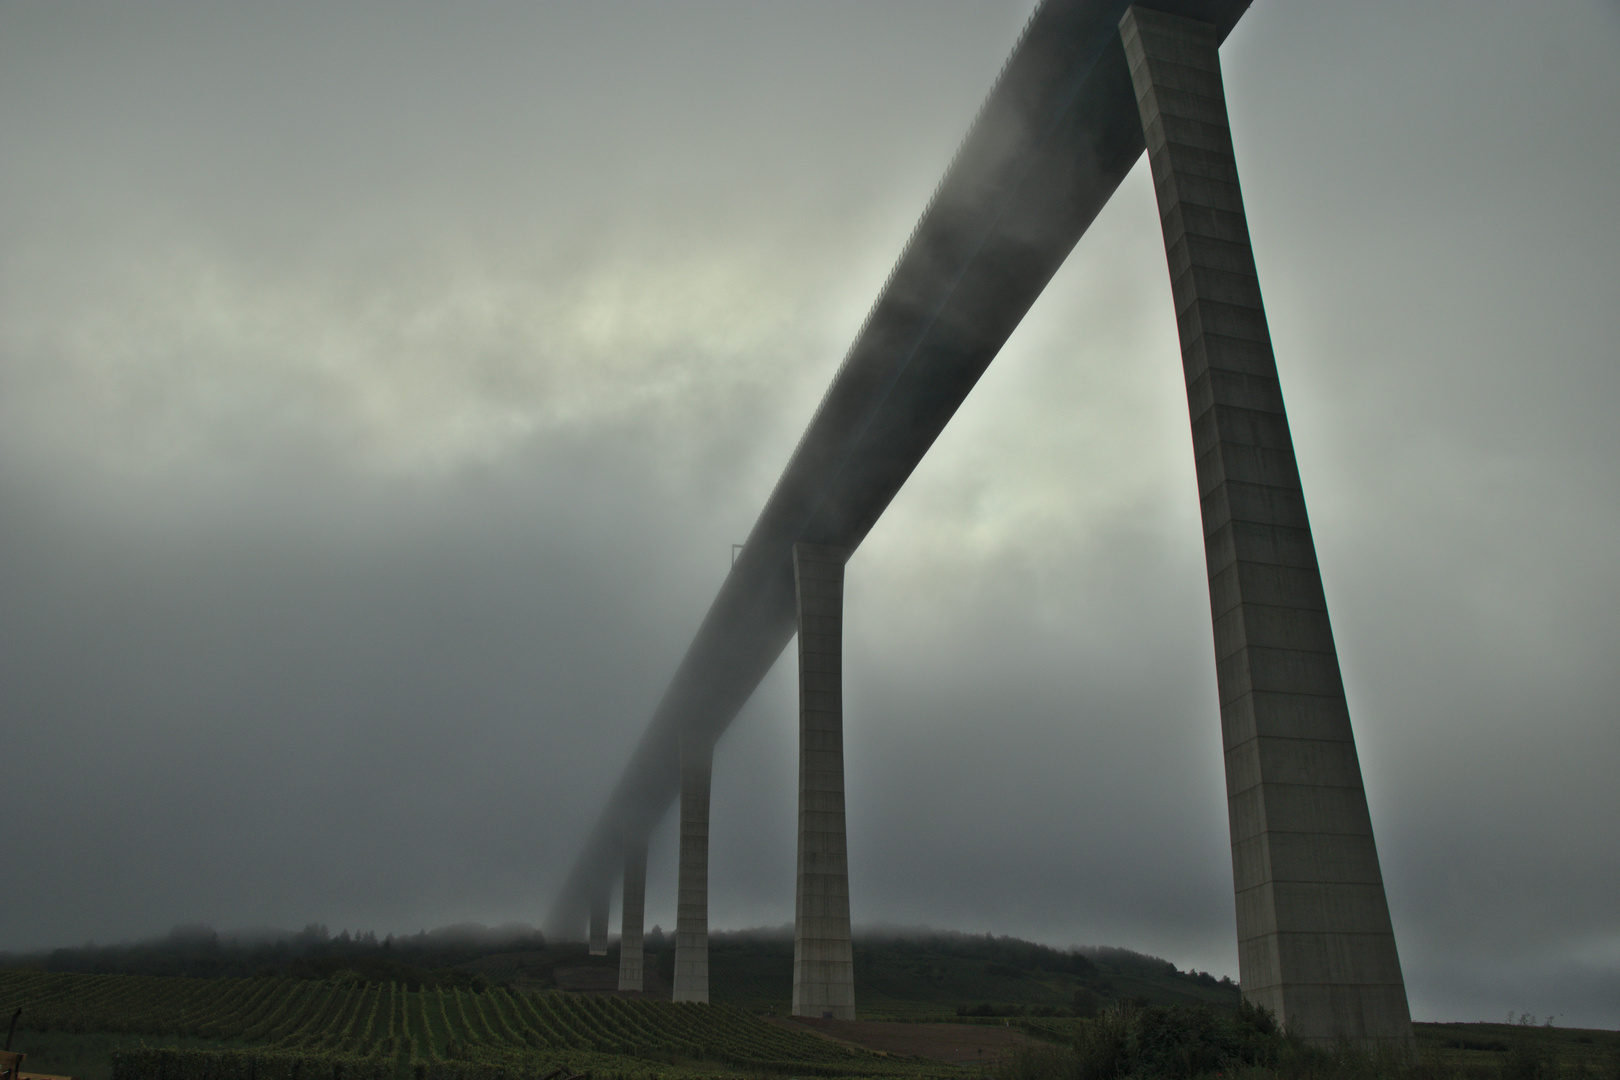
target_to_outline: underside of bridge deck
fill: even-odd
[[[804,638],[803,571],[817,552],[839,551],[838,566],[856,549],[1134,163],[1150,145],[1188,372],[1216,629],[1245,991],[1307,1038],[1409,1038],[1406,1005],[1337,668],[1244,225],[1226,124],[1216,51],[1249,0],[1156,0],[1133,12],[1127,0],[1047,0],[1036,10],[816,411],[657,708],[547,920],[552,934],[577,935],[594,897],[628,865],[626,859],[678,799],[681,818],[675,997],[707,1001],[707,856],[709,772],[713,747],[797,630]],[[837,805],[842,929],[806,922],[806,895],[823,923],[834,882],[805,877],[805,799],[826,825],[826,791],[801,779],[799,915],[806,967],[805,1008],[845,1015],[837,958],[821,946],[848,935],[847,870],[842,868],[843,810],[840,748]],[[801,686],[832,684],[801,647]],[[815,867],[831,866],[829,834],[812,837]],[[825,714],[808,727],[802,746],[826,744]]]

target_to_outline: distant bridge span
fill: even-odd
[[[682,801],[681,920],[677,927],[676,997],[705,1001],[708,773],[713,747],[796,633],[801,637],[800,874],[794,1012],[849,1016],[847,879],[844,875],[840,673],[842,568],[1146,147],[1150,151],[1174,289],[1193,419],[1217,639],[1244,991],[1308,1039],[1409,1039],[1410,1024],[1326,615],[1258,291],[1227,130],[1217,51],[1250,0],[1046,0],[1031,18],[760,514],[554,904],[546,929],[570,937],[590,923],[593,948],[605,949],[607,891],[624,873],[626,920],[620,981],[638,990],[646,838],[674,802]]]

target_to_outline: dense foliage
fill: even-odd
[[[1024,1048],[1001,1063],[993,1080],[1187,1080],[1230,1077],[1245,1080],[1620,1080],[1620,1034],[1572,1031],[1526,1025],[1418,1025],[1415,1044],[1394,1046],[1311,1046],[1280,1032],[1270,1014],[1245,1004],[1232,1011],[1193,1006],[1111,1008],[1095,1019],[1025,1020],[1018,1025],[1048,1044]],[[1488,1038],[1467,1038],[1464,1031]]]

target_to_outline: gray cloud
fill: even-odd
[[[1028,5],[480,5],[456,10],[151,4],[0,9],[0,658],[2,862],[52,886],[9,903],[0,949],[152,934],[180,921],[414,929],[458,920],[538,920],[826,382],[1027,13]],[[1610,9],[1572,2],[1524,6],[1256,5],[1223,51],[1246,196],[1415,1012],[1422,1019],[1498,1019],[1510,1009],[1620,1026],[1617,675],[1616,271],[1620,27]],[[1152,195],[1133,173],[851,564],[848,663],[852,888],[856,919],[1136,947],[1217,972],[1236,972],[1212,663],[1184,400]],[[720,926],[779,924],[792,915],[793,712],[791,672],[770,677],[717,753],[712,913]],[[654,839],[648,922],[673,921],[673,835]]]

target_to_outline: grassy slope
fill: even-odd
[[[1234,1004],[1235,992],[1228,987],[1204,985],[1165,962],[1120,951],[1107,951],[1088,960],[1010,939],[950,934],[910,938],[866,938],[856,943],[857,999],[863,1019],[952,1019],[959,1008],[989,1005],[999,1011],[1069,1010],[1077,988],[1089,989],[1102,1001],[1133,997],[1156,1003]],[[714,1002],[785,1014],[790,1008],[792,976],[791,937],[717,933],[711,940],[711,984]],[[17,1048],[29,1052],[29,1070],[100,1080],[109,1080],[109,1053],[121,1046],[144,1044],[231,1049],[240,1045],[226,1041],[131,1036],[97,1032],[78,1034],[19,1030]],[[495,953],[462,964],[490,981],[537,989],[556,985],[558,972],[594,972],[610,984],[618,956],[589,958],[581,945],[560,946]],[[674,954],[667,945],[650,955],[654,986],[666,989]]]
[[[1234,1004],[1235,990],[1177,971],[1165,962],[1117,950],[1100,950],[1079,961],[1067,954],[1016,941],[959,935],[902,938],[868,938],[856,943],[857,999],[863,1019],[953,1019],[959,1008],[989,1005],[1000,1011],[1069,1010],[1077,989],[1089,990],[1103,1002],[1128,998],[1159,1004]],[[1620,1079],[1620,1032],[1498,1024],[1417,1024],[1419,1053],[1476,1076],[1548,1076],[1554,1064],[1585,1076]],[[715,934],[711,944],[711,985],[715,1003],[785,1013],[790,1005],[793,943],[784,936]],[[232,1048],[238,1043],[91,1033],[34,1032],[23,1028],[17,1032],[16,1048],[27,1052],[30,1071],[109,1080],[109,1054],[118,1047],[139,1044]],[[581,945],[489,954],[464,964],[493,982],[535,988],[556,985],[558,972],[592,972],[609,981],[618,957],[588,958]],[[1078,1021],[1027,1019],[1026,1023],[1048,1037],[1063,1037]],[[600,1072],[643,1071],[648,1063],[602,1056]],[[659,970],[672,968],[673,954],[666,946],[649,957],[656,992]],[[667,1062],[662,1069],[673,1080],[687,1069]]]
[[[1087,989],[1103,1001],[1132,997],[1159,1004],[1194,1003],[1235,1006],[1236,991],[1201,985],[1165,966],[1096,961],[1079,970],[1063,963],[1063,954],[1011,957],[979,938],[939,938],[914,940],[868,940],[855,945],[856,1002],[862,1019],[947,1018],[964,1008],[989,1005],[995,1012],[1071,1009],[1077,989]],[[753,1008],[772,1007],[785,1012],[791,1004],[792,942],[720,942],[711,952],[711,988],[715,1000]]]
[[[1448,1062],[1463,1066],[1478,1066],[1488,1070],[1499,1068],[1527,1076],[1548,1072],[1545,1066],[1557,1064],[1568,1070],[1603,1078],[1620,1078],[1620,1032],[1516,1024],[1466,1023],[1415,1023],[1419,1054],[1431,1053]]]
[[[1101,950],[1083,957],[1011,939],[956,934],[857,938],[854,949],[857,1006],[862,1019],[954,1018],[959,1009],[989,1006],[996,1012],[1071,1011],[1077,990],[1088,990],[1099,1004],[1130,998],[1153,1004],[1205,1004],[1232,1008],[1238,999],[1235,987],[1177,971],[1169,962],[1120,950]],[[760,1011],[787,1012],[791,1005],[793,950],[791,938],[778,935],[716,933],[710,939],[710,1000]],[[467,965],[493,981],[537,988],[559,985],[589,985],[594,973],[598,987],[609,988],[617,968],[616,950],[605,957],[587,957],[581,945],[491,955]],[[673,968],[672,948],[649,949],[649,993],[667,995]]]
[[[1494,1024],[1421,1024],[1416,1025],[1419,1056],[1443,1063],[1451,1074],[1479,1077],[1576,1075],[1593,1078],[1620,1078],[1620,1032]],[[110,1054],[116,1048],[142,1044],[204,1048],[237,1049],[239,1044],[209,1040],[137,1037],[104,1033],[41,1033],[18,1029],[15,1047],[28,1053],[27,1070],[71,1076],[84,1080],[110,1080]],[[647,1062],[596,1054],[569,1054],[578,1068],[592,1068],[602,1075],[629,1073],[639,1077],[650,1071]],[[663,1063],[653,1068],[668,1080],[714,1075],[731,1070],[709,1066],[681,1066]],[[1031,1025],[1059,1029],[1074,1025],[1076,1021],[1030,1021]]]
[[[142,1037],[101,1032],[79,1033],[42,1033],[18,1031],[16,1046],[29,1054],[24,1066],[28,1072],[70,1077],[74,1080],[112,1080],[111,1054],[116,1050],[144,1046],[227,1051],[253,1051],[257,1048],[240,1043],[212,1040]],[[572,1050],[538,1052],[529,1058],[505,1063],[518,1075],[541,1076],[560,1066],[566,1068],[565,1076],[585,1071],[605,1080],[716,1080],[762,1080],[759,1071],[718,1062],[673,1058],[654,1059]],[[951,1067],[928,1063],[902,1063],[883,1072],[897,1080],[942,1080]],[[875,1080],[869,1073],[850,1077],[850,1080]]]
[[[119,1033],[97,1032],[78,1033],[60,1032],[37,1032],[18,1028],[13,1048],[28,1054],[23,1067],[24,1072],[73,1077],[77,1080],[111,1080],[111,1054],[116,1050],[142,1045],[175,1046],[187,1049],[243,1049],[239,1043],[216,1040],[149,1036],[145,1037]]]

